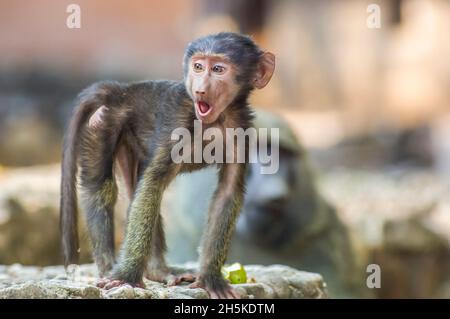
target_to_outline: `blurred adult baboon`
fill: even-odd
[[[261,175],[260,171],[261,163],[251,164],[247,178],[247,192],[242,212],[238,221],[228,261],[232,262],[236,261],[247,264],[284,264],[304,270],[321,273],[328,285],[330,297],[345,297],[364,296],[365,279],[363,280],[364,271],[358,271],[348,231],[338,217],[334,208],[319,194],[307,156],[288,124],[278,117],[266,112],[259,111],[256,115],[255,124],[256,128],[268,128],[270,142],[270,128],[280,128],[280,168],[276,174]],[[215,169],[206,169],[184,176],[179,176],[175,182],[169,196],[173,196],[174,200],[168,200],[168,244],[170,248],[168,257],[171,262],[184,262],[197,259],[197,249],[201,234],[201,227],[197,226],[205,222],[208,201],[203,199],[212,196],[216,179]],[[202,200],[197,200],[198,190],[202,191]]]

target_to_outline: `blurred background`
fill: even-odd
[[[368,291],[370,297],[393,298],[450,297],[450,37],[450,2],[445,0],[379,0],[375,1],[301,0],[244,0],[87,1],[43,0],[37,1],[3,0],[0,6],[0,264],[48,265],[61,263],[58,222],[59,186],[62,136],[78,92],[94,81],[108,79],[131,81],[147,79],[182,79],[181,62],[185,45],[195,37],[219,31],[240,31],[251,35],[260,46],[276,54],[277,65],[274,77],[268,87],[253,94],[251,102],[255,109],[271,112],[285,121],[283,125],[289,126],[305,153],[314,173],[303,178],[314,179],[315,189],[334,210],[341,225],[348,231],[356,266],[356,286],[366,286],[366,265],[375,263],[381,266],[381,288]],[[81,29],[69,29],[66,25],[67,5],[77,3],[81,9]],[[371,13],[366,10],[373,1],[381,8],[381,28],[368,28],[366,21]],[[314,272],[316,267],[301,263],[303,246],[292,245],[289,256],[298,256],[299,262],[279,261]],[[84,262],[90,262],[89,248],[87,244],[81,252]],[[273,246],[268,250],[277,257],[279,247]],[[122,212],[126,209],[126,203],[119,203]],[[181,195],[174,190],[175,201]]]

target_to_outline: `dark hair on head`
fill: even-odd
[[[196,53],[211,54],[222,54],[229,58],[231,62],[239,67],[239,74],[236,80],[242,84],[250,83],[251,78],[256,70],[257,65],[260,58],[264,52],[261,50],[249,36],[237,33],[229,32],[223,32],[199,38],[189,43],[184,55],[183,64],[184,76],[187,76],[190,58]]]

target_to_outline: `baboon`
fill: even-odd
[[[272,53],[263,51],[248,37],[240,34],[224,32],[200,38],[190,43],[186,50],[183,61],[184,81],[149,81],[127,84],[115,82],[98,82],[81,93],[65,137],[63,154],[61,192],[61,223],[65,264],[76,262],[78,252],[76,183],[77,167],[80,166],[80,182],[83,193],[82,204],[87,214],[87,223],[93,249],[94,258],[101,275],[107,277],[97,285],[107,289],[126,283],[142,287],[144,271],[149,279],[175,284],[184,281],[193,281],[191,287],[202,287],[214,298],[235,298],[239,297],[221,275],[221,268],[227,256],[229,243],[237,217],[242,205],[245,189],[246,163],[216,163],[219,178],[218,185],[210,206],[207,226],[204,233],[198,274],[173,275],[166,263],[164,257],[166,246],[160,204],[163,193],[174,177],[181,173],[193,171],[209,165],[204,160],[199,163],[175,163],[171,157],[171,150],[177,141],[171,140],[172,132],[179,127],[193,132],[195,119],[201,121],[203,129],[214,127],[224,132],[228,128],[251,128],[252,114],[247,101],[253,88],[264,88],[271,79],[275,66],[275,57]],[[117,188],[115,180],[115,167],[122,174],[131,202],[129,207],[126,233],[117,264],[114,252],[113,209],[117,196]],[[234,152],[247,151],[248,145],[235,145]],[[202,190],[198,190],[198,199],[202,200]],[[224,149],[229,141],[224,139]]]

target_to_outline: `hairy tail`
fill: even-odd
[[[68,128],[64,138],[64,142],[62,158],[61,193],[60,202],[60,228],[62,239],[62,245],[64,257],[64,262],[65,266],[78,262],[79,252],[78,221],[77,184],[77,157],[79,140],[82,127],[88,120],[88,118],[95,108],[94,103],[82,98],[75,109]]]

